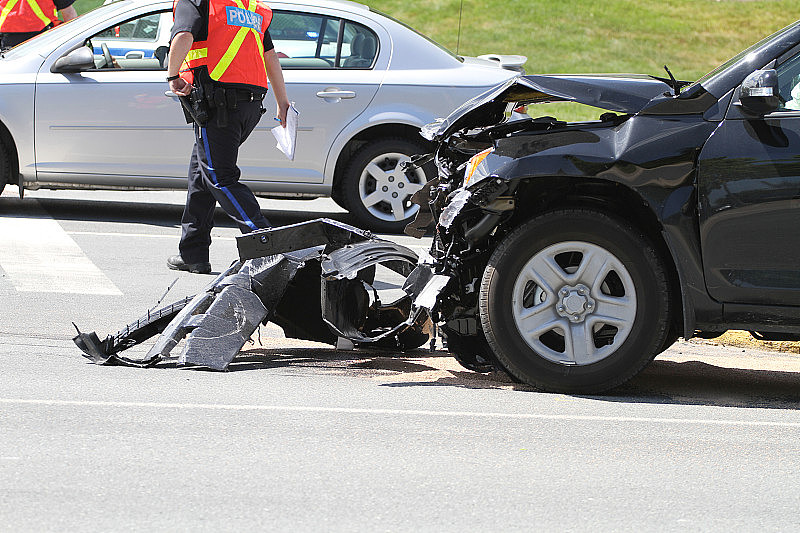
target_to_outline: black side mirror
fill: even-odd
[[[780,107],[781,103],[778,88],[778,78],[776,70],[772,69],[758,70],[747,76],[741,86],[740,99],[742,106],[747,112],[757,115],[763,115],[774,111]]]
[[[79,72],[95,68],[94,55],[91,49],[86,46],[82,46],[57,59],[50,70],[54,73],[70,73]]]

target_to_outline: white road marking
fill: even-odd
[[[18,217],[0,217],[0,265],[17,291],[22,292],[39,292],[105,295],[122,295],[122,293],[106,275],[89,260],[77,244],[53,218]]]
[[[696,425],[795,428],[800,428],[800,422],[788,422],[749,420],[652,417],[628,417],[581,415],[556,415],[529,413],[512,413],[490,412],[381,409],[308,406],[251,405],[141,402],[57,400],[45,400],[0,398],[0,404],[13,405],[87,406],[94,407],[143,408],[188,410],[189,409],[233,411],[296,412],[415,416],[485,418],[499,418],[525,420],[618,422],[629,423],[692,424]]]

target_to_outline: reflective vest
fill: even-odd
[[[0,0],[0,33],[16,33],[41,31],[57,19],[57,12],[53,0]]]
[[[191,84],[193,80],[193,70],[205,66],[211,78],[221,83],[242,84],[267,88],[268,84],[264,59],[263,37],[272,19],[272,10],[257,0],[209,0],[208,29],[208,37],[206,41],[195,41],[192,46],[181,69],[181,77]]]

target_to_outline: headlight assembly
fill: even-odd
[[[485,159],[494,151],[493,147],[482,151],[470,158],[466,166],[464,176],[463,187],[466,188],[476,184],[488,177],[491,173]]]

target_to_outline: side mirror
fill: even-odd
[[[757,115],[763,115],[774,111],[780,107],[781,103],[778,88],[778,79],[777,72],[773,69],[766,70],[758,70],[747,76],[741,86],[740,99],[742,106],[747,112]]]
[[[79,72],[95,68],[94,55],[91,49],[85,46],[82,46],[57,59],[50,70],[54,73],[70,73]]]

